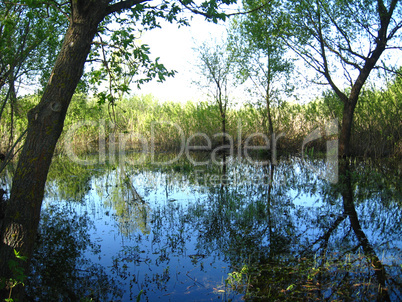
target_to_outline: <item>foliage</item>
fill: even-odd
[[[208,89],[211,95],[212,102],[217,108],[220,116],[221,128],[222,146],[226,145],[227,138],[226,133],[227,122],[228,118],[227,114],[229,102],[230,90],[233,84],[232,74],[231,70],[233,65],[233,59],[230,53],[226,51],[227,46],[216,44],[212,46],[205,43],[198,48],[199,60],[199,71],[203,81],[205,81],[204,89]],[[198,85],[203,86],[202,81]]]
[[[206,146],[206,138],[194,134],[203,133],[215,144],[220,141],[215,135],[221,127],[221,119],[218,106],[207,102],[188,102],[184,104],[169,102],[161,103],[150,95],[125,98],[115,104],[116,117],[110,117],[107,103],[99,106],[97,99],[90,99],[83,94],[76,94],[69,109],[69,113],[65,123],[65,130],[58,145],[59,152],[63,152],[66,143],[70,141],[76,154],[99,150],[99,136],[104,135],[106,151],[111,148],[113,139],[118,150],[119,133],[124,136],[126,149],[151,151],[152,146],[156,150],[180,150],[183,138],[193,146]],[[401,86],[397,76],[384,90],[367,89],[362,93],[361,101],[356,108],[352,140],[352,152],[356,155],[375,157],[401,155],[401,136],[402,130],[401,121]],[[272,115],[279,117],[273,121],[277,136],[280,132],[285,135],[278,140],[278,149],[290,153],[299,152],[304,138],[316,128],[324,129],[327,121],[334,119],[342,120],[342,106],[334,92],[326,91],[322,97],[305,104],[301,104],[283,100],[278,107],[272,107]],[[226,132],[233,138],[235,147],[249,136],[254,133],[265,133],[265,126],[259,121],[266,109],[247,105],[236,108],[230,108],[226,114],[227,119]],[[20,99],[20,115],[15,124],[15,134],[21,133],[26,127],[25,112],[33,106],[37,97],[31,96]],[[309,143],[306,148],[314,147],[315,151],[325,152],[325,136],[322,139]],[[75,124],[84,121],[88,122],[87,126],[77,127],[70,138],[65,135]],[[0,124],[0,131],[7,133],[7,124]],[[154,146],[150,145],[152,136],[154,140]]]
[[[13,277],[8,280],[3,280],[5,279],[1,278],[0,283],[0,289],[7,288],[5,289],[9,290],[9,294],[7,299],[5,299],[6,302],[10,302],[15,301],[10,297],[12,297],[12,293],[13,289],[14,288],[19,285],[24,287],[24,283],[27,277],[23,267],[21,265],[21,261],[24,262],[28,261],[26,256],[22,256],[19,252],[14,249],[14,251],[15,259],[11,259],[8,264],[12,273]]]
[[[60,34],[66,29],[67,24],[64,18],[54,6],[47,2],[39,1],[11,1],[1,1],[0,7],[0,96],[2,100],[0,106],[0,120],[3,126],[7,125],[1,133],[1,141],[0,150],[8,155],[8,159],[12,158],[15,152],[13,144],[22,138],[20,129],[21,115],[25,113],[24,104],[20,103],[21,98],[19,90],[29,86],[39,89],[43,88],[50,74],[51,69],[61,44]]]
[[[66,28],[66,21],[57,8],[45,1],[18,1],[1,1],[0,28],[0,88],[9,83],[10,78],[13,82],[30,79],[33,82],[37,81],[39,76],[39,82],[44,84],[50,74],[50,69],[55,60],[56,54],[60,47],[60,35]]]
[[[230,286],[235,290],[238,291],[243,292],[243,291],[242,287],[246,287],[246,297],[249,285],[249,269],[247,265],[244,265],[241,269],[240,271],[233,271],[232,273],[228,273],[228,277],[225,281],[226,284]]]
[[[279,12],[273,9],[280,4],[272,0],[257,10],[252,10],[253,7],[261,3],[255,3],[255,1],[242,1],[246,11],[250,9],[251,13],[239,16],[232,21],[229,31],[229,50],[234,59],[235,74],[242,84],[251,83],[246,86],[249,95],[256,98],[256,102],[253,105],[257,107],[261,115],[260,119],[265,126],[269,135],[274,134],[273,124],[273,120],[279,118],[279,116],[272,116],[272,107],[279,107],[281,102],[292,90],[292,86],[289,80],[294,78],[292,75],[293,65],[288,55],[288,51],[275,26],[269,19],[279,18]]]
[[[159,82],[163,82],[168,77],[174,76],[175,71],[169,71],[160,63],[158,57],[153,61],[150,57],[150,49],[147,45],[136,42],[139,37],[135,32],[134,24],[127,20],[122,23],[118,30],[111,31],[107,29],[107,25],[105,23],[97,36],[99,40],[94,43],[95,45],[88,59],[92,62],[90,71],[83,78],[88,80],[88,84],[97,92],[97,98],[100,105],[107,103],[114,107],[116,101],[122,100],[124,94],[129,93],[133,83],[139,89],[141,85],[150,81],[155,78]],[[100,89],[105,86],[107,89]]]

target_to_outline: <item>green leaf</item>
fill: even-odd
[[[287,287],[286,291],[290,291],[294,289],[293,288],[296,286],[293,284],[291,284],[291,285]]]

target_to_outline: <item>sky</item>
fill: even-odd
[[[153,82],[145,85],[139,90],[133,89],[132,93],[136,95],[151,94],[161,101],[185,102],[191,100],[196,101],[202,98],[203,92],[192,82],[197,80],[197,54],[194,48],[200,45],[205,41],[210,42],[216,39],[218,41],[226,34],[226,28],[224,23],[214,24],[205,20],[205,18],[200,16],[195,16],[191,22],[191,26],[187,26],[178,28],[177,24],[162,23],[160,28],[151,30],[143,34],[141,38],[141,42],[149,45],[152,57],[160,57],[160,63],[164,64],[166,68],[176,70],[177,74],[173,78],[169,78],[163,83]]]
[[[208,91],[202,90],[193,83],[199,79],[197,72],[197,53],[195,48],[204,42],[211,43],[215,41],[223,41],[226,36],[227,26],[230,20],[216,24],[206,21],[204,17],[195,15],[192,22],[189,26],[178,28],[177,24],[171,24],[167,22],[161,22],[161,28],[151,30],[143,34],[140,39],[141,43],[148,44],[153,58],[160,57],[160,63],[164,64],[166,68],[176,70],[177,74],[173,78],[168,78],[165,82],[161,83],[154,81],[145,85],[139,90],[135,87],[132,88],[131,94],[136,95],[142,95],[151,94],[158,100],[162,102],[169,101],[184,103],[188,101],[195,101],[206,100]],[[310,85],[307,90],[304,86],[296,91],[298,101],[305,102],[309,101],[321,94],[322,86],[316,87]],[[241,86],[231,92],[232,101],[239,104],[250,97]],[[299,65],[303,64],[300,60]]]
[[[206,41],[210,42],[215,39],[220,40],[226,33],[226,26],[224,22],[216,24],[207,21],[204,17],[197,15],[193,15],[189,26],[182,26],[179,28],[177,24],[161,21],[161,27],[144,32],[140,38],[140,43],[150,45],[151,58],[160,58],[159,63],[164,64],[167,69],[177,71],[176,75],[172,78],[167,78],[166,82],[160,83],[154,80],[150,83],[142,85],[140,90],[134,85],[132,85],[130,94],[135,95],[142,95],[151,94],[161,101],[171,101],[184,103],[191,100],[196,101],[200,100],[203,96],[203,92],[192,82],[197,80],[196,64],[197,58],[197,52],[193,49]],[[30,85],[26,86],[22,85],[21,88],[22,94],[30,94],[34,93],[39,87]]]
[[[177,24],[173,24],[166,22],[161,22],[161,28],[157,28],[143,33],[140,40],[143,44],[149,44],[152,58],[160,57],[159,62],[165,65],[168,70],[176,70],[177,72],[173,78],[169,78],[163,83],[159,83],[154,80],[150,83],[146,84],[139,90],[133,84],[131,95],[142,95],[151,94],[157,99],[163,102],[168,101],[180,102],[206,100],[206,92],[199,89],[193,82],[199,80],[199,76],[197,73],[197,54],[195,48],[204,42],[223,41],[226,33],[226,27],[230,22],[221,22],[217,24],[206,21],[204,17],[197,15],[193,15],[189,26],[183,26],[179,28]],[[307,89],[302,86],[297,93],[298,99],[304,102],[313,99],[321,94],[318,90],[329,87],[318,87],[310,84]],[[247,98],[244,94],[244,90],[239,87],[236,91],[236,97],[241,100]],[[304,74],[308,74],[307,70],[303,70]],[[300,69],[304,69],[302,65]]]
[[[160,63],[163,63],[168,69],[172,69],[178,71],[174,78],[169,78],[163,83],[153,82],[145,85],[139,90],[133,88],[132,94],[137,95],[151,94],[161,101],[173,101],[175,102],[198,101],[205,98],[205,92],[201,91],[193,82],[198,80],[197,69],[197,54],[194,48],[201,45],[203,42],[222,41],[226,33],[226,27],[229,22],[214,24],[205,20],[202,16],[194,15],[190,25],[178,28],[177,24],[171,24],[167,22],[161,22],[161,28],[155,29],[145,32],[141,38],[142,43],[149,45],[151,53],[154,58],[160,57]],[[321,95],[322,90],[329,89],[329,86],[312,85],[303,79],[304,85],[299,81],[300,87],[296,93],[298,101],[304,102],[312,100]],[[307,77],[313,77],[314,72],[306,69],[302,62],[298,62],[300,71]],[[397,55],[395,60],[400,61]],[[244,99],[244,96],[240,96],[239,99]],[[344,80],[341,73],[341,81]],[[396,62],[400,67],[400,62]],[[378,81],[378,77],[374,82]]]

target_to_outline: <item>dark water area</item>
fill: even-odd
[[[264,166],[241,159],[233,159],[227,166],[225,176],[220,165],[208,163],[196,166],[184,159],[170,160],[174,155],[164,155],[154,158],[144,158],[139,154],[131,154],[123,164],[117,160],[102,164],[81,165],[65,157],[55,158],[49,175],[31,276],[25,286],[29,294],[36,301],[309,301],[317,300],[338,301],[402,301],[402,228],[401,167],[399,163],[355,161],[346,167],[329,171],[324,159],[302,159],[294,157],[280,159],[275,166]]]

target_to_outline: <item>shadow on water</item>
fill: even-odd
[[[399,172],[386,163],[377,164],[358,162],[351,164],[341,163],[339,167],[339,181],[334,184],[318,177],[316,171],[325,169],[325,161],[317,159],[306,163],[298,158],[281,159],[276,165],[258,166],[239,159],[229,161],[225,168],[213,165],[193,166],[182,159],[168,165],[159,164],[175,155],[164,155],[151,162],[136,163],[135,159],[141,155],[131,154],[132,158],[123,166],[113,163],[95,166],[79,166],[62,157],[55,160],[49,177],[32,273],[27,283],[28,294],[36,301],[120,301],[136,300],[138,296],[141,301],[204,301],[208,300],[237,301],[287,301],[332,300],[397,301],[401,295],[402,273],[402,239],[401,183]]]

